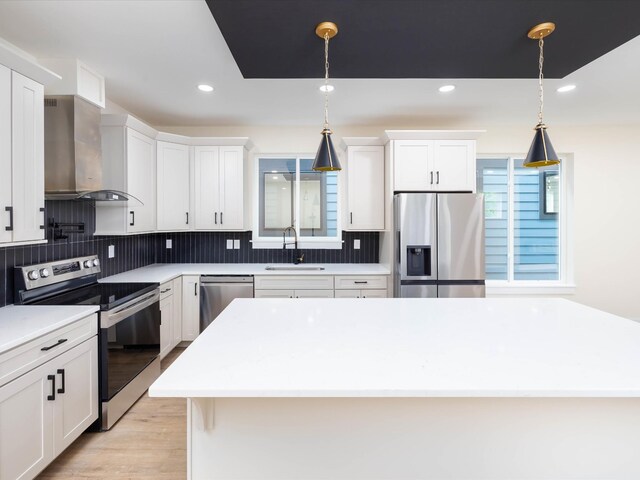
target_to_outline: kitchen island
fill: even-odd
[[[640,324],[562,299],[301,299],[291,300],[236,299],[150,388],[150,396],[188,398],[188,474],[191,479],[409,479],[424,478],[471,479],[625,479],[640,477]]]

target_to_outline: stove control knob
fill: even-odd
[[[28,272],[28,278],[31,280],[35,280],[39,279],[39,273],[37,270],[33,270],[33,271]]]
[[[89,268],[92,267],[93,263],[91,260],[88,260],[84,261],[84,266],[85,268]]]
[[[40,270],[40,275],[42,278],[46,278],[49,277],[50,273],[48,269],[46,268],[44,268]]]
[[[100,265],[99,258],[98,260],[97,258],[93,260],[93,265],[94,267],[98,267]]]

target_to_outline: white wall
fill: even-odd
[[[630,318],[640,319],[640,211],[640,126],[551,127],[548,131],[557,152],[574,155],[574,234],[573,238],[574,260],[575,294],[566,297],[582,303]],[[253,152],[268,153],[297,152],[315,152],[320,139],[320,128],[296,127],[156,127],[160,130],[192,136],[248,136],[256,146]],[[533,136],[533,124],[524,126],[504,126],[484,127],[476,125],[465,126],[470,129],[483,128],[488,131],[478,141],[478,154],[526,153]],[[382,136],[384,127],[342,127],[334,129],[342,136]],[[416,128],[439,128],[435,125],[423,126],[398,126],[388,125],[387,129]],[[340,144],[337,132],[333,141],[336,146]]]

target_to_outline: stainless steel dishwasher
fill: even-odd
[[[254,284],[252,276],[200,276],[200,332],[202,332],[235,298],[253,298],[254,294]]]

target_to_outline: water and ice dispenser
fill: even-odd
[[[431,245],[408,245],[406,254],[407,262],[407,276],[431,276]]]

